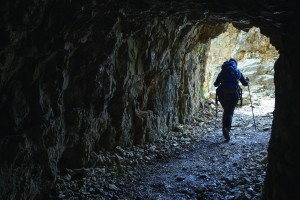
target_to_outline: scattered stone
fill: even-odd
[[[262,101],[260,107],[255,108],[258,132],[254,132],[251,108],[245,106],[236,110],[234,117],[236,125],[231,132],[233,137],[229,144],[224,142],[220,127],[222,111],[218,113],[217,123],[218,127],[214,128],[214,110],[211,110],[209,104],[204,104],[205,110],[199,111],[196,121],[201,122],[190,125],[179,125],[165,137],[152,144],[141,146],[134,146],[130,148],[116,146],[113,152],[101,151],[91,153],[92,160],[90,168],[72,169],[66,169],[62,175],[57,177],[56,188],[57,199],[158,199],[165,197],[187,199],[254,199],[260,195],[264,180],[267,161],[267,146],[271,129],[263,130],[272,123],[272,115],[266,115],[271,112],[266,108],[265,103],[271,103]]]
[[[117,186],[113,184],[109,184],[108,187],[111,191],[112,190],[116,191],[120,190]]]
[[[182,177],[177,177],[175,180],[178,182],[180,182],[186,179]]]
[[[65,198],[67,196],[63,194],[59,194],[58,198],[61,199]]]

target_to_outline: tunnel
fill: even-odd
[[[146,145],[163,137],[178,124],[189,123],[196,111],[202,109],[205,98],[207,71],[206,65],[212,57],[209,53],[211,41],[226,31],[231,24],[238,30],[247,32],[257,26],[261,33],[270,39],[270,43],[278,50],[279,56],[274,65],[275,105],[271,136],[268,146],[268,163],[264,189],[264,199],[273,200],[299,199],[299,181],[300,175],[298,168],[300,139],[298,134],[300,110],[297,82],[299,76],[298,61],[299,49],[299,4],[293,1],[272,0],[258,1],[219,0],[209,1],[186,0],[182,1],[170,0],[166,1],[152,0],[146,1],[120,0],[81,0],[59,1],[55,0],[33,1],[7,0],[1,4],[0,54],[1,83],[0,126],[0,173],[0,199],[45,199],[55,185],[59,171],[93,166],[93,153],[104,149],[112,152],[117,147],[130,147],[138,145]]]

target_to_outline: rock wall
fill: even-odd
[[[300,149],[300,140],[299,133],[300,127],[299,123],[300,117],[300,109],[298,104],[300,96],[297,88],[300,75],[300,71],[298,67],[299,59],[299,50],[296,50],[300,44],[300,40],[294,38],[300,34],[299,30],[295,31],[288,23],[284,28],[285,31],[293,30],[290,35],[283,38],[283,45],[285,50],[281,53],[279,58],[275,64],[275,107],[271,138],[269,143],[268,154],[268,166],[266,182],[265,186],[267,199],[273,199],[277,200],[284,199],[299,199],[300,197],[299,191],[300,183],[299,185],[300,173],[298,168]]]
[[[1,53],[1,114],[0,121],[1,143],[1,189],[0,196],[11,199],[30,199],[47,193],[54,183],[58,169],[83,167],[92,164],[90,158],[91,152],[104,148],[111,149],[118,145],[126,145],[141,144],[152,141],[165,134],[177,123],[186,123],[201,104],[201,84],[204,80],[203,72],[206,59],[206,43],[212,35],[217,35],[224,30],[224,25],[206,26],[189,21],[183,17],[167,17],[163,19],[155,17],[148,17],[148,13],[128,17],[123,8],[114,9],[115,4],[98,4],[94,2],[87,4],[78,4],[70,2],[46,1],[39,4],[18,2],[5,4],[4,20],[5,28],[1,33],[7,37]],[[10,18],[15,15],[19,17]]]

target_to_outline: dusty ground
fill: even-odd
[[[222,200],[237,199],[241,200],[248,199],[260,199],[267,165],[267,148],[271,130],[274,105],[274,98],[261,99],[255,104],[254,111],[257,129],[254,128],[251,107],[247,105],[236,109],[231,134],[231,139],[228,143],[224,141],[221,130],[221,120],[222,110],[219,108],[216,128],[213,105],[206,104],[206,109],[200,113],[191,124],[178,127],[166,137],[154,144],[127,149],[117,148],[114,153],[100,152],[95,155],[98,164],[90,168],[69,170],[62,173],[57,182],[56,189],[51,197],[55,199],[154,199],[164,200],[173,199],[177,200],[184,199]]]

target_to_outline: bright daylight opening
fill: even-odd
[[[231,58],[237,59],[238,65],[238,69],[243,73],[244,77],[248,77],[250,80],[249,88],[245,87],[240,84],[243,90],[242,97],[242,101],[243,107],[237,107],[233,119],[232,129],[238,129],[242,127],[250,127],[255,125],[259,130],[264,131],[271,129],[271,122],[270,117],[273,117],[274,104],[275,100],[274,89],[274,64],[280,54],[270,42],[269,38],[261,34],[259,28],[253,27],[247,32],[236,29],[232,24],[229,24],[226,32],[211,40],[209,53],[206,67],[204,88],[208,88],[208,90],[204,91],[204,95],[214,101],[215,97],[216,89],[213,84],[217,76],[221,69],[223,62]],[[250,124],[245,124],[242,119],[236,116],[244,116],[246,115],[255,117]],[[218,107],[222,112],[222,106]],[[221,113],[219,113],[219,120],[221,117]],[[220,121],[217,125],[221,126]]]

